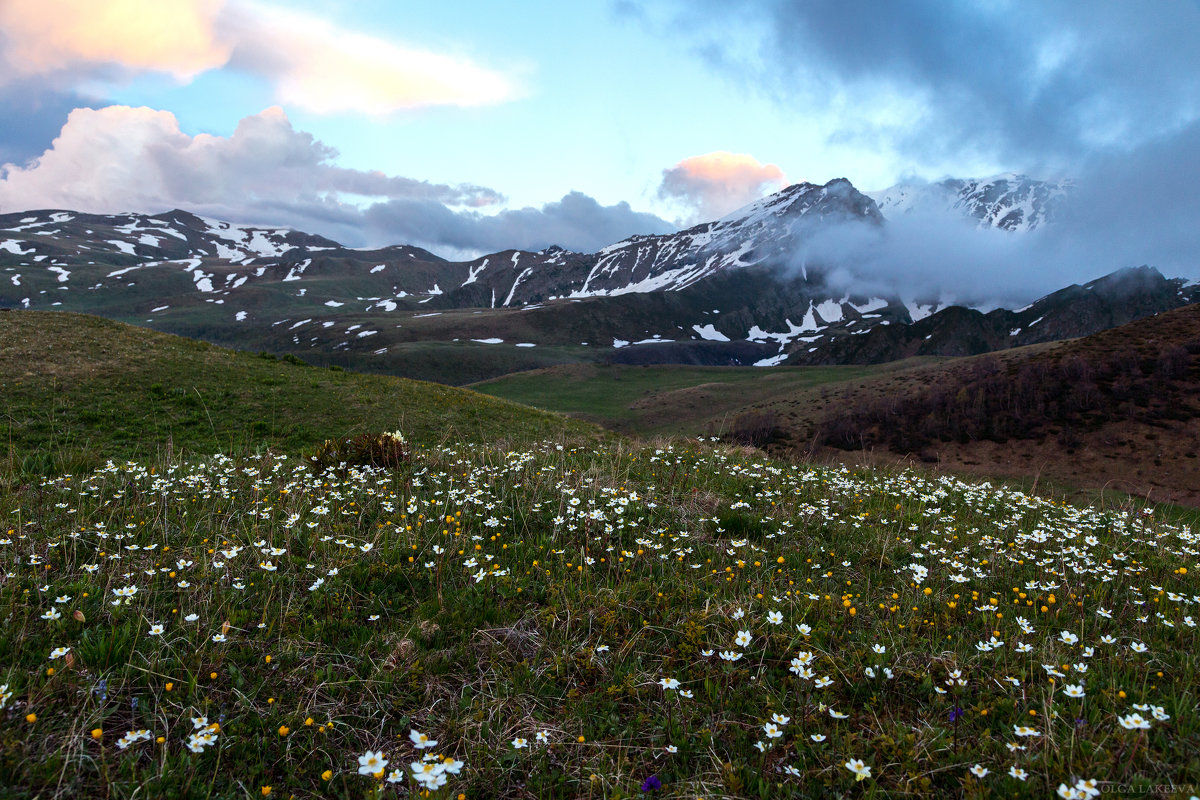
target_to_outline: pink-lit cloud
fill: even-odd
[[[763,164],[750,155],[733,153],[726,151],[715,151],[710,153],[685,159],[662,173],[662,180],[658,190],[659,197],[677,202],[688,211],[689,221],[695,222],[716,219],[769,193],[783,188],[787,183],[783,171],[775,164]]]
[[[232,42],[224,41],[217,28],[225,0],[103,0],[5,0],[0,3],[0,27],[4,41],[3,61],[13,75],[24,76],[98,65],[118,65],[129,69],[165,72],[182,79],[227,63],[232,51]]]
[[[0,79],[54,78],[61,84],[83,83],[95,76],[159,71],[185,81],[212,69],[229,69],[266,79],[273,86],[276,102],[320,113],[358,112],[376,114],[439,105],[476,106],[504,102],[518,93],[510,79],[467,58],[406,46],[375,35],[348,30],[318,16],[245,0],[2,0],[0,7]]]

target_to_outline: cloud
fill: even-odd
[[[183,79],[225,64],[232,50],[231,43],[222,41],[216,26],[225,0],[183,0],[176,2],[153,0],[6,0],[0,4],[0,28],[5,38],[4,63],[20,77],[93,64],[119,64],[130,69],[166,72]]]
[[[98,109],[74,109],[49,149],[24,167],[9,163],[0,168],[0,206],[6,209],[63,208],[86,212],[161,211],[176,207],[243,219],[279,215],[271,210],[287,205],[303,213],[304,204],[327,211],[343,194],[467,206],[498,204],[503,198],[493,190],[478,186],[433,184],[376,172],[342,168],[333,163],[337,151],[294,128],[281,108],[273,107],[240,121],[232,136],[188,135],[180,130],[177,119],[169,111],[115,106]]]
[[[405,46],[375,35],[348,30],[317,16],[244,0],[104,0],[5,0],[0,5],[0,62],[6,66],[9,80],[52,76],[62,85],[77,85],[98,77],[108,79],[145,72],[168,73],[183,82],[212,69],[232,69],[263,78],[273,84],[276,101],[318,113],[358,112],[380,114],[438,105],[474,106],[504,102],[517,94],[512,80],[465,57]]]
[[[710,153],[684,159],[673,167],[663,171],[658,193],[659,198],[677,201],[691,212],[691,222],[717,219],[732,211],[760,198],[766,193],[780,190],[786,183],[782,170],[774,164],[762,164],[750,155],[733,153],[726,151],[715,151]]]
[[[541,208],[523,208],[485,215],[480,209],[500,207],[504,196],[489,188],[467,184],[446,185],[337,166],[335,150],[292,126],[282,109],[275,107],[242,119],[230,137],[184,134],[172,113],[148,108],[111,107],[73,110],[50,148],[23,167],[10,163],[0,167],[0,213],[51,207],[92,213],[157,212],[178,208],[237,222],[285,225],[328,236],[352,246],[412,243],[455,254],[474,254],[513,247],[539,248],[554,243],[573,249],[595,249],[635,233],[664,232],[672,226],[655,216],[633,211],[625,202],[607,207],[576,191]]]
[[[236,45],[230,66],[265,76],[275,83],[278,101],[319,113],[360,111],[377,114],[436,105],[478,106],[503,102],[516,94],[509,80],[468,60],[391,43],[380,38],[342,29],[318,17],[261,5],[245,5],[235,13]]]
[[[1188,0],[1165,0],[1150,9],[1118,0],[1081,3],[1014,0],[964,2],[867,0],[850,4],[835,0],[751,0],[736,4],[705,0],[681,5],[657,23],[690,39],[715,67],[744,79],[749,87],[766,87],[782,104],[820,117],[832,140],[887,147],[923,166],[991,159],[1032,170],[1041,165],[1073,164],[1083,152],[1104,149],[1123,151],[1171,133],[1200,118],[1200,62],[1195,57],[1195,42],[1200,40],[1200,6]],[[641,15],[652,21],[660,6],[642,3]]]
[[[1083,283],[1129,266],[1151,265],[1168,277],[1200,278],[1200,229],[1195,223],[1197,212],[1196,188],[1200,183],[1200,122],[1124,153],[1100,152],[1081,162],[1074,176],[1074,188],[1053,214],[1053,221],[1025,234],[977,227],[952,208],[932,203],[907,214],[896,213],[882,226],[849,223],[813,231],[790,266],[794,270],[824,268],[833,287],[857,293],[898,293],[907,298],[944,299],[987,306],[1017,307],[1072,283]]]
[[[672,224],[652,214],[634,211],[625,201],[605,207],[589,195],[571,191],[559,201],[548,203],[539,208],[510,209],[491,215],[467,211],[454,212],[446,208],[416,203],[405,199],[376,204],[367,209],[365,216],[376,240],[382,231],[425,245],[436,251],[449,248],[458,255],[472,255],[514,248],[534,251],[554,244],[581,252],[592,252],[634,234],[666,233],[676,229]]]

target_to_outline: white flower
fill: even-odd
[[[544,730],[536,732],[535,739],[538,743],[545,744],[549,743],[549,736],[548,731]]]
[[[1124,717],[1118,717],[1119,722],[1125,729],[1132,730],[1138,729],[1145,730],[1151,727],[1149,721],[1144,719],[1140,714],[1134,713]]]
[[[152,636],[156,636],[160,635],[164,632],[165,628],[163,624],[156,624],[151,625],[148,635]]]
[[[1074,684],[1067,684],[1063,686],[1063,691],[1068,697],[1077,698],[1085,697],[1085,692],[1082,685]]]
[[[741,647],[747,647],[752,640],[752,635],[750,631],[746,630],[739,630],[735,638],[735,644]]]
[[[190,613],[184,617],[184,620],[188,622],[193,622],[198,620],[198,615],[194,613]]]
[[[1078,642],[1078,636],[1070,631],[1064,630],[1060,632],[1060,639],[1064,644],[1072,645]]]
[[[796,630],[803,636],[808,637],[811,633],[812,629],[810,625],[804,624],[796,624]]]
[[[212,641],[215,643],[222,643],[227,641],[227,637],[223,634],[214,634],[212,637]]]
[[[781,612],[775,611],[769,611],[767,617],[768,624],[776,625],[781,624],[783,618]]]
[[[824,741],[827,737],[823,734],[811,734],[810,739],[814,742],[819,743]]]
[[[1041,736],[1041,733],[1032,727],[1024,726],[1014,725],[1014,735],[1021,737],[1037,737]]]
[[[70,651],[70,647],[59,647],[52,650],[49,656],[50,660],[55,660],[65,655]]]
[[[790,717],[782,714],[776,713],[772,713],[772,720],[776,723],[780,725],[787,725],[790,721]]]
[[[989,770],[977,763],[970,768],[970,772],[980,779],[989,774]]]
[[[1008,772],[1010,776],[1021,781],[1025,781],[1028,775],[1028,773],[1024,770],[1015,766],[1011,766]]]
[[[1130,649],[1137,653],[1144,653],[1149,649],[1148,646],[1140,642],[1135,642],[1130,643]]]
[[[672,690],[676,689],[680,686],[680,682],[676,679],[672,678],[662,678],[658,681],[664,690]]]
[[[765,734],[768,738],[777,738],[782,737],[783,733],[781,729],[774,723],[765,723],[763,727]]]
[[[718,655],[723,660],[731,662],[735,662],[744,656],[741,652],[727,650],[723,650]]]
[[[855,775],[857,781],[861,781],[871,776],[871,768],[860,759],[853,759],[845,763],[845,767]]]
[[[51,608],[44,613],[40,615],[42,619],[49,620],[56,620],[62,617],[60,612],[53,608]]]
[[[434,747],[438,744],[437,740],[432,740],[425,734],[419,732],[414,729],[410,729],[409,739],[417,749],[424,749]]]
[[[874,644],[872,647],[873,652],[877,654],[881,654],[885,653],[887,648],[880,644]]]
[[[521,749],[527,747],[528,743],[526,739],[519,737],[512,739],[511,745],[515,749]]]
[[[382,751],[376,752],[368,750],[364,755],[358,757],[359,766],[358,773],[365,775],[373,775],[383,771],[386,767],[389,761],[384,756]]]

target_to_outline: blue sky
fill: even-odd
[[[163,210],[177,206],[240,221],[291,225],[355,244],[412,241],[448,254],[555,243],[586,250],[635,232],[654,232],[718,216],[788,183],[847,177],[861,190],[881,189],[899,181],[1020,171],[1051,177],[1093,174],[1189,140],[1200,116],[1200,68],[1191,52],[1200,35],[1200,9],[1190,0],[1137,5],[1115,2],[861,2],[750,0],[744,3],[586,0],[572,4],[468,2],[432,3],[206,0],[7,0],[0,8],[0,110],[9,120],[0,137],[0,212],[50,206],[102,212]]]

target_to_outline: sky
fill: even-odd
[[[1193,0],[1059,2],[1055,0],[825,0],[494,2],[397,3],[389,0],[0,0],[0,213],[50,207],[102,213],[162,211],[177,207],[233,221],[292,226],[355,246],[414,243],[448,257],[556,244],[588,252],[635,233],[665,232],[720,216],[791,183],[846,178],[864,192],[907,182],[1019,172],[1050,179],[1069,177],[1079,186],[1072,237],[1101,232],[1084,250],[1058,242],[1064,274],[1151,262],[1177,274],[1197,271],[1200,169],[1200,4]]]

